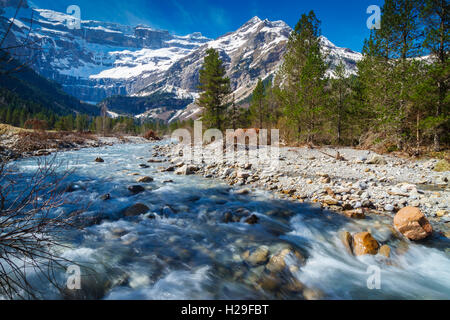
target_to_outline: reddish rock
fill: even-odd
[[[429,222],[426,218],[424,214],[418,208],[412,207],[405,207],[399,211],[396,215],[394,219],[394,225],[396,229],[400,232],[406,237],[411,240],[416,241],[424,239],[428,237],[432,234],[433,229]]]
[[[353,236],[353,251],[356,256],[367,255],[365,254],[375,255],[378,253],[379,245],[378,243],[372,236],[369,232],[360,232],[362,233],[358,233]]]

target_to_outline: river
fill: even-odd
[[[92,223],[81,229],[68,230],[65,236],[68,248],[64,249],[63,256],[90,268],[82,269],[82,288],[76,297],[91,299],[304,299],[302,297],[328,299],[450,299],[450,261],[448,243],[438,238],[422,243],[408,243],[394,237],[390,228],[391,220],[380,215],[363,220],[352,220],[310,205],[283,200],[266,191],[256,190],[247,195],[235,193],[233,188],[222,182],[195,176],[178,176],[169,172],[160,172],[161,163],[148,163],[149,168],[140,168],[152,155],[152,144],[126,144],[100,148],[87,149],[59,153],[58,158],[64,165],[59,170],[71,169],[75,171],[65,183],[72,188],[65,196],[68,202],[62,209],[68,212],[79,207],[87,207],[80,220],[89,221],[89,217],[97,218],[98,223]],[[347,252],[338,234],[345,230],[353,233],[369,230],[380,243],[389,245],[393,249],[389,260],[379,256],[354,257]],[[265,267],[268,258],[263,258],[265,264],[253,264],[242,258],[247,250],[251,253],[258,249],[272,255],[289,248],[283,271],[272,272]],[[244,215],[254,214],[260,219],[256,225],[250,225],[242,222],[224,223],[223,218],[226,212]],[[141,216],[125,218],[120,212],[138,202],[150,207],[150,213]],[[133,196],[127,188],[136,184],[136,174],[153,177],[155,182],[144,184],[146,191]],[[13,165],[26,177],[37,169],[36,158],[18,160]],[[65,296],[50,288],[49,284],[35,280],[47,299],[58,299],[70,297],[70,292]],[[379,290],[368,285],[374,270],[379,270]],[[67,275],[61,270],[57,276],[62,282]],[[94,163],[95,157],[103,157],[105,163]],[[101,200],[103,194],[110,194],[110,200]]]

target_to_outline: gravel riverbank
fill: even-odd
[[[201,164],[190,164],[183,160],[180,146],[175,144],[155,148],[154,157],[166,156],[171,165],[163,170],[172,170],[179,174],[199,174],[209,178],[217,178],[225,180],[231,185],[235,186],[235,193],[251,193],[254,188],[269,190],[278,193],[280,197],[302,202],[308,202],[351,218],[362,219],[371,214],[394,216],[396,212],[405,207],[415,207],[420,209],[430,221],[438,223],[443,233],[450,238],[449,228],[450,218],[449,212],[450,196],[448,183],[450,172],[435,172],[434,168],[439,160],[412,160],[380,155],[370,151],[346,148],[332,149],[317,149],[280,147],[279,152],[279,161],[276,166],[271,166],[270,160],[238,165],[222,161],[216,155],[204,153]],[[238,159],[243,156],[243,151],[237,153]],[[332,157],[339,152],[339,159]]]

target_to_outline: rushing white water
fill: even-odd
[[[436,235],[429,241],[419,244],[401,242],[393,236],[387,225],[392,222],[382,217],[374,217],[364,220],[352,220],[306,205],[279,199],[266,191],[256,191],[249,195],[238,195],[226,184],[196,176],[178,176],[171,173],[161,173],[158,168],[164,164],[148,164],[150,168],[140,168],[140,164],[151,158],[152,145],[135,145],[131,144],[61,153],[58,157],[64,164],[60,172],[68,168],[75,170],[65,183],[71,186],[71,192],[65,193],[69,204],[61,208],[66,212],[85,207],[80,221],[96,221],[79,230],[67,231],[68,243],[72,249],[64,249],[64,257],[89,266],[89,274],[84,268],[81,297],[91,299],[271,299],[276,298],[303,299],[302,291],[286,290],[287,283],[296,278],[320,297],[326,299],[450,299],[450,260],[447,239]],[[378,241],[393,248],[389,261],[379,256],[355,257],[347,253],[339,238],[339,232],[345,230],[356,232],[370,230]],[[246,250],[253,250],[263,245],[268,246],[271,255],[288,246],[300,252],[306,259],[304,265],[294,256],[288,256],[285,261],[290,272],[271,275],[263,266],[251,266],[240,258]],[[222,222],[225,212],[245,212],[259,216],[260,222],[255,225]],[[154,177],[154,182],[144,185],[147,191],[133,196],[126,187],[136,184],[136,174]],[[381,288],[370,290],[366,282],[370,275],[367,271],[371,265],[381,269]],[[137,203],[146,204],[150,209],[149,214],[126,218],[120,212]],[[24,176],[32,174],[37,167],[36,159],[24,159],[14,164]],[[58,294],[43,282],[39,284],[48,298],[68,298]],[[275,286],[259,285],[265,274],[279,280]],[[93,163],[97,156],[104,158],[105,163]],[[103,194],[110,194],[111,199],[107,201],[100,199]],[[58,276],[62,282],[66,274],[62,272]]]

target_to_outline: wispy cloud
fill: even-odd
[[[209,11],[209,17],[211,24],[212,24],[222,29],[226,28],[225,29],[230,27],[231,23],[231,21],[226,12],[224,9],[215,7],[217,8],[210,8]]]
[[[183,18],[184,20],[183,22],[187,24],[192,25],[194,24],[194,20],[191,13],[185,9],[185,7],[177,1],[175,0],[173,2],[173,4],[177,9]]]

